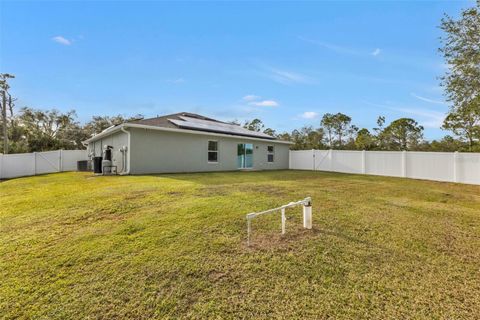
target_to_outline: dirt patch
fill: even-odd
[[[177,196],[185,194],[183,193],[185,192],[174,191],[170,191],[166,193],[167,195],[172,196]]]
[[[196,192],[194,196],[205,197],[212,197],[225,196],[230,194],[229,187],[230,186],[224,185],[209,185],[204,187],[203,187]]]
[[[128,193],[128,194],[124,196],[124,200],[131,200],[145,198],[148,194],[152,193],[149,191],[143,190],[140,190],[136,191],[132,191]]]
[[[288,194],[286,190],[282,188],[275,186],[267,184],[268,185],[246,184],[233,184],[227,185],[223,184],[221,185],[208,185],[201,188],[195,193],[195,196],[204,197],[212,197],[225,196],[229,195],[233,192],[253,193],[271,196],[278,197],[284,196]]]
[[[146,228],[143,226],[134,224],[130,224],[118,232],[117,234],[124,235],[132,235],[139,232],[144,230]]]
[[[451,201],[454,197],[451,193],[441,193],[441,197],[440,202],[445,203],[447,203]]]
[[[98,206],[94,209],[88,209],[84,211],[71,216],[69,219],[65,219],[63,223],[65,225],[77,225],[83,223],[90,223],[99,221],[104,220],[119,221],[123,220],[132,213],[133,213],[136,208],[141,207],[130,201],[120,200],[117,202],[108,204],[104,204],[102,207]]]
[[[271,232],[263,233],[261,231],[253,232],[250,239],[250,246],[247,246],[246,238],[243,245],[248,250],[272,251],[270,250],[288,251],[298,246],[298,243],[312,239],[322,234],[321,230],[314,227],[310,230],[299,227],[297,228],[292,228],[283,236],[280,231],[275,233]]]
[[[402,208],[406,208],[411,206],[412,200],[408,198],[394,197],[396,198],[386,198],[388,199],[383,198],[386,204],[395,207]]]
[[[222,272],[217,270],[211,270],[208,275],[208,279],[213,282],[216,282],[221,280],[228,275],[226,272]]]
[[[283,188],[271,185],[259,185],[255,184],[255,185],[252,184],[244,185],[245,184],[238,186],[238,190],[242,192],[255,193],[263,194],[276,197],[285,196],[289,193]]]
[[[93,212],[89,212],[81,217],[79,217],[76,219],[79,223],[81,221],[85,221],[92,222],[102,220],[122,220],[124,219],[123,212],[119,212],[118,210],[103,209]]]

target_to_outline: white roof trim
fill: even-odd
[[[245,140],[260,141],[268,143],[293,144],[293,142],[273,139],[266,139],[243,136],[238,135],[217,133],[209,132],[194,130],[183,129],[169,128],[137,124],[129,123],[125,123],[120,125],[104,131],[84,141],[87,143],[93,142],[110,134],[118,131],[122,128],[137,128],[153,130],[169,132],[183,133],[190,134],[202,135],[222,137],[242,139]]]

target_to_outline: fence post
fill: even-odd
[[[458,151],[455,151],[453,154],[453,182],[458,182]]]
[[[402,152],[402,177],[407,177],[407,153],[404,149]]]
[[[291,171],[292,167],[292,150],[289,150],[289,168]]]
[[[366,151],[364,150],[362,150],[362,174],[366,174]]]
[[[333,171],[333,150],[331,149],[329,149],[329,163],[330,171]]]
[[[37,152],[33,152],[34,159],[33,163],[34,161],[34,175],[38,174],[37,173]]]
[[[2,179],[3,175],[3,159],[4,155],[0,153],[0,180]]]
[[[63,171],[63,151],[61,148],[59,151],[59,162],[58,171],[61,172]]]
[[[313,165],[313,171],[317,170],[316,169],[315,156],[315,149],[312,149],[312,153]]]

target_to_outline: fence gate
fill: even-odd
[[[5,179],[24,176],[30,176],[40,174],[68,171],[75,171],[77,166],[77,161],[88,159],[86,150],[57,150],[55,151],[39,152],[19,154],[8,154],[6,155],[0,154],[0,179]]]

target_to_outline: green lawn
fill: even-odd
[[[277,171],[161,175],[155,176],[95,177],[88,173],[66,173],[16,179],[0,183],[0,318],[70,319],[171,318],[382,318],[480,318],[480,186],[474,186],[380,177],[317,172]],[[309,231],[301,229],[301,208],[287,210],[287,236],[280,237],[280,214],[260,217],[253,221],[253,246],[247,248],[245,214],[301,199],[310,195],[313,200],[314,229]]]

